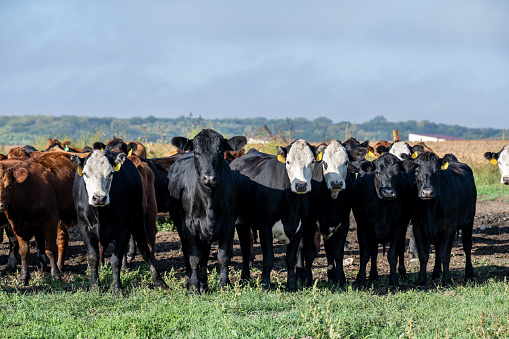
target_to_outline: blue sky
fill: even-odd
[[[200,1],[25,1],[5,0],[0,5],[0,115],[77,115],[127,117],[137,116],[176,117],[191,113],[204,118],[249,117],[306,118],[327,117],[335,121],[364,122],[382,114],[390,121],[423,120],[474,127],[509,128],[509,0],[396,1]]]

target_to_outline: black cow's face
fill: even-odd
[[[450,159],[445,157],[442,159],[434,153],[430,152],[425,152],[420,154],[413,160],[404,160],[403,167],[408,171],[414,170],[415,176],[415,182],[418,192],[418,197],[423,200],[431,200],[436,198],[438,188],[440,184],[440,171],[445,170],[448,166],[448,160]]]
[[[491,152],[487,152],[483,155],[487,158],[486,159],[490,160],[493,165],[498,165],[500,171],[501,177],[501,183],[509,186],[509,145],[504,146],[500,152],[496,153]]]
[[[23,183],[27,178],[29,174],[28,170],[24,167],[16,166],[11,167],[2,165],[0,165],[0,212],[6,211],[8,208],[10,198],[13,190],[13,186],[17,183]]]
[[[222,135],[210,129],[203,129],[191,140],[181,137],[176,137],[172,139],[172,144],[179,149],[186,151],[194,151],[194,162],[200,184],[209,188],[214,188],[220,183],[224,162],[224,152],[228,150],[233,151],[238,151],[244,147],[247,142],[246,136],[237,136],[230,139],[224,139]]]
[[[399,176],[402,171],[401,162],[397,157],[390,153],[386,153],[371,162],[365,161],[360,164],[360,174],[366,173],[370,174],[370,173],[374,174],[374,182],[377,195],[380,199],[389,200],[397,198],[397,194],[396,189]]]

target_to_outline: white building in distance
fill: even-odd
[[[408,141],[413,142],[434,142],[443,141],[460,140],[464,140],[464,139],[452,136],[433,134],[421,134],[409,133]]]

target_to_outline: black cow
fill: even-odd
[[[360,249],[360,268],[357,276],[356,283],[363,286],[366,282],[366,265],[371,257],[370,281],[378,279],[377,264],[378,244],[390,242],[390,246],[387,256],[390,266],[389,287],[396,287],[398,283],[398,276],[396,272],[398,257],[403,255],[404,251],[406,230],[410,219],[411,213],[409,201],[411,197],[411,182],[410,175],[404,172],[401,161],[394,154],[386,153],[371,162],[365,161],[360,164],[360,172],[354,187],[352,210],[357,224],[357,232]],[[404,262],[400,262],[399,270],[403,275],[405,271]]]
[[[92,289],[98,282],[99,248],[98,242],[105,249],[113,239],[115,243],[115,249],[110,261],[113,272],[113,288],[115,292],[121,290],[120,273],[120,260],[126,252],[131,234],[137,242],[141,254],[150,269],[154,284],[163,288],[167,288],[166,284],[160,277],[154,266],[154,258],[150,251],[147,241],[144,222],[144,212],[142,204],[143,190],[139,172],[125,154],[107,151],[95,150],[83,159],[73,154],[70,158],[77,168],[73,186],[73,197],[78,217],[78,226],[82,238],[87,248],[88,261],[91,272],[91,279],[90,284]]]
[[[182,137],[174,137],[171,144],[176,147],[189,152],[181,156],[170,168],[168,174],[169,183],[168,188],[170,196],[169,205],[170,216],[175,224],[182,242],[182,249],[186,265],[186,287],[190,290],[199,293],[207,290],[207,264],[212,241],[218,240],[218,261],[220,268],[220,286],[224,286],[229,283],[229,267],[231,256],[231,244],[235,230],[235,221],[237,214],[238,189],[229,166],[224,160],[224,152],[228,150],[238,151],[248,142],[244,136],[237,136],[227,140],[220,134],[210,129],[203,129],[192,140]]]
[[[431,152],[420,153],[414,160],[407,159],[403,164],[406,169],[415,173],[416,198],[412,210],[412,219],[414,226],[414,234],[418,245],[420,266],[419,278],[417,284],[422,289],[426,289],[427,280],[426,267],[429,256],[429,243],[434,244],[436,249],[436,259],[432,277],[437,279],[442,272],[443,267],[442,283],[452,285],[449,269],[450,256],[456,232],[462,229],[462,239],[466,262],[465,267],[465,279],[474,279],[475,275],[471,261],[472,231],[476,206],[476,188],[472,171],[469,166],[460,162],[451,154],[447,154],[442,158]]]
[[[233,171],[239,187],[239,216],[236,226],[241,246],[243,261],[241,277],[245,279],[250,279],[249,264],[249,255],[250,227],[260,230],[260,239],[263,255],[262,283],[265,289],[270,287],[270,275],[274,264],[273,237],[288,245],[287,249],[286,260],[288,271],[288,289],[297,290],[295,270],[296,262],[296,255],[303,231],[301,223],[307,215],[309,207],[309,197],[308,193],[311,189],[311,180],[317,157],[320,161],[321,153],[325,146],[313,147],[303,140],[297,140],[288,146],[277,148],[277,156],[266,154],[251,148],[246,155],[233,161],[230,165]]]
[[[303,225],[304,229],[302,256],[300,252],[297,267],[297,274],[299,278],[304,278],[304,282],[309,286],[312,281],[312,264],[316,256],[317,250],[316,245],[313,239],[317,231],[323,236],[327,262],[327,274],[329,282],[342,284],[346,282],[343,266],[344,249],[350,221],[351,203],[351,194],[353,190],[353,175],[348,170],[350,162],[354,162],[364,158],[368,151],[365,147],[358,143],[354,146],[350,145],[351,151],[347,151],[345,145],[338,141],[332,139],[323,152],[322,161],[315,167],[312,178],[311,203],[308,216]],[[305,272],[301,273],[303,264],[305,264]]]

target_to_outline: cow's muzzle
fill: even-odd
[[[2,212],[7,210],[8,206],[7,202],[5,201],[0,201],[0,211]]]
[[[303,193],[307,192],[307,188],[308,186],[307,182],[296,182],[295,185],[295,189],[297,193]]]
[[[344,189],[345,186],[343,181],[339,180],[334,180],[330,182],[330,185],[331,189],[336,190],[340,190]]]
[[[393,199],[397,198],[396,190],[393,188],[387,187],[385,187],[380,189],[380,194],[381,198],[391,200],[389,199]]]
[[[107,199],[107,195],[103,194],[94,194],[92,197],[92,205],[95,206],[102,206],[106,205]]]
[[[425,200],[430,200],[436,198],[436,193],[434,189],[432,188],[425,188],[421,189],[419,196],[420,199]]]
[[[218,183],[218,180],[216,176],[214,175],[204,175],[202,179],[203,184],[211,188],[216,187]]]
[[[509,185],[509,176],[506,176],[502,177],[502,183],[506,185]]]

